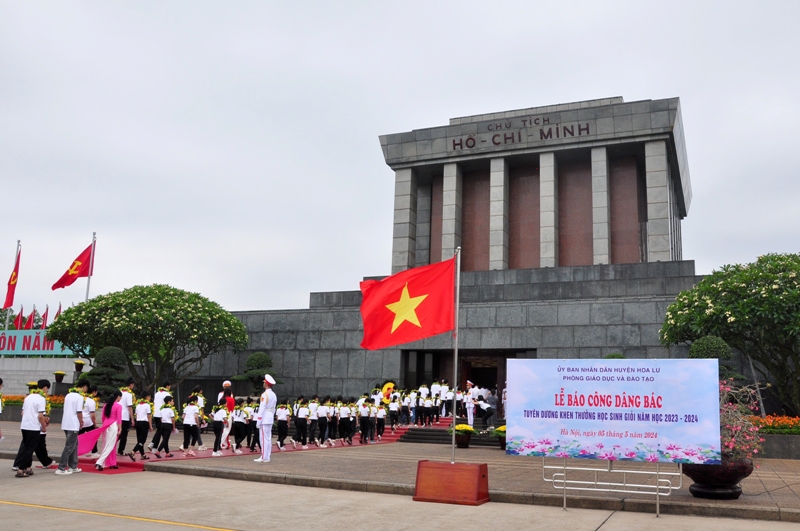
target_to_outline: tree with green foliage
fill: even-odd
[[[800,414],[800,254],[770,254],[759,257],[755,263],[747,264],[727,265],[701,280],[694,288],[680,293],[675,302],[668,308],[660,335],[663,345],[693,342],[710,335],[718,336],[757,363],[757,369],[765,378],[773,383],[775,393],[787,408]]]
[[[723,362],[733,359],[731,348],[721,337],[711,335],[702,337],[692,342],[689,351],[689,358],[694,359],[715,359],[719,360],[719,376],[720,380],[727,380],[731,378],[738,380],[744,380],[743,376],[737,373],[727,366]]]
[[[249,355],[245,363],[245,373],[232,377],[232,380],[241,381],[250,381],[253,385],[253,390],[257,395],[263,392],[263,388],[264,376],[272,366],[271,358],[268,353],[259,351]]]
[[[205,359],[211,354],[246,347],[248,339],[244,325],[236,318],[217,304],[196,293],[187,292],[167,285],[136,286],[122,291],[99,296],[68,309],[47,330],[47,338],[57,341],[80,356],[89,358],[93,352],[105,347],[112,346],[120,348],[125,356],[127,369],[141,387],[153,387],[168,375],[174,386],[199,372]]]
[[[605,354],[604,359],[625,359],[624,355],[620,353],[610,353],[606,355]]]
[[[121,348],[109,346],[101,349],[94,357],[92,370],[82,375],[79,380],[87,379],[92,385],[97,385],[99,394],[104,397],[109,396],[116,389],[123,386],[128,377],[126,370],[127,360],[125,354]]]

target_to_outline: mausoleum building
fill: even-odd
[[[691,186],[679,98],[625,102],[620,97],[453,118],[447,125],[380,136],[380,145],[395,182],[391,273],[451,258],[458,246],[462,248],[459,385],[470,379],[486,387],[504,387],[507,358],[597,358],[616,351],[630,358],[684,357],[686,349],[661,347],[658,334],[666,309],[678,293],[697,283],[693,261],[683,261],[681,245],[681,220],[687,216],[691,200]],[[282,382],[275,390],[282,396],[338,394],[357,395],[390,378],[406,388],[453,376],[452,338],[449,333],[381,352],[361,350],[360,291],[311,293],[309,310],[234,312],[246,325],[250,338],[248,352],[211,358],[202,376],[212,381],[240,372],[248,353],[262,349],[272,355],[274,372]]]

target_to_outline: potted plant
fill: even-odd
[[[759,435],[759,426],[753,422],[752,413],[758,409],[755,385],[736,387],[732,385],[733,379],[720,381],[720,406],[721,462],[710,462],[706,464],[683,464],[683,473],[691,478],[695,483],[690,486],[690,491],[694,497],[713,499],[736,499],[740,497],[742,490],[739,483],[751,474],[754,468],[752,459],[760,452],[762,440]]]
[[[506,426],[504,425],[497,428],[490,432],[490,436],[498,437],[501,450],[506,450]]]
[[[26,384],[29,390],[29,392],[35,389],[38,389],[38,382],[32,381],[33,382],[29,382]]]
[[[81,373],[84,367],[85,363],[83,360],[78,359],[74,361],[75,371],[79,373]]]
[[[62,383],[66,373],[63,371],[56,371],[54,372],[55,380],[57,383]]]
[[[468,448],[472,433],[476,433],[475,429],[467,424],[457,424],[455,427],[455,434],[456,446],[459,448]],[[448,433],[453,433],[453,428],[448,428]]]

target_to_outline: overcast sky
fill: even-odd
[[[684,259],[694,259],[700,274],[726,263],[751,261],[766,252],[797,252],[800,232],[800,148],[800,2],[617,2],[514,2],[35,2],[0,1],[0,258],[0,291],[12,270],[16,240],[22,240],[23,252],[15,309],[83,301],[86,279],[55,293],[50,288],[97,233],[98,244],[92,296],[142,284],[163,283],[198,292],[232,310],[307,308],[310,291],[357,290],[360,278],[390,272],[394,174],[384,163],[377,135],[446,124],[451,117],[615,96],[631,101],[680,96],[694,196],[688,216],[683,222]]]

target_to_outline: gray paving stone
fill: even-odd
[[[625,323],[632,324],[643,324],[648,323],[650,324],[659,322],[662,320],[658,316],[655,302],[632,302],[628,303],[624,303],[623,308],[624,315],[623,319]]]
[[[331,377],[332,354],[328,351],[317,351],[314,364],[314,376],[318,378],[326,378]]]
[[[559,326],[568,325],[586,325],[590,324],[590,304],[564,304],[558,306],[558,314],[557,321]]]
[[[257,332],[250,334],[250,341],[249,348],[253,350],[271,349],[273,346],[273,338],[272,333],[264,332]]]
[[[579,347],[604,347],[607,345],[606,332],[606,326],[577,326],[573,328],[574,338],[574,346]]]
[[[493,307],[484,307],[474,307],[466,308],[466,318],[465,323],[467,328],[486,328],[495,326],[496,309]]]
[[[348,378],[354,378],[361,379],[365,378],[365,371],[366,351],[348,351]]]
[[[635,325],[613,325],[607,327],[607,344],[610,348],[636,346],[640,346],[640,336],[639,327]]]
[[[297,376],[305,378],[315,377],[316,353],[313,351],[299,351],[298,371]]]
[[[500,327],[522,327],[527,325],[527,312],[525,306],[499,306],[496,311],[496,325]]]
[[[573,336],[573,327],[567,326],[555,326],[553,327],[542,327],[542,346],[559,348],[572,347],[574,343]]]
[[[558,308],[554,305],[529,305],[527,309],[529,326],[554,326],[558,324]]]
[[[318,349],[320,346],[320,332],[313,331],[315,332],[298,332],[296,339],[297,349]]]
[[[383,374],[383,359],[384,355],[382,351],[366,351],[364,377],[371,379],[380,379]]]
[[[357,330],[362,329],[361,323],[360,312],[349,310],[347,311],[338,311],[333,314],[333,330]]]
[[[296,348],[296,332],[277,332],[273,334],[273,344],[275,348],[282,349],[292,349]]]
[[[323,330],[329,330],[333,329],[333,312],[322,312],[316,311],[314,312],[309,312],[308,318],[307,329],[312,331]]]
[[[348,375],[348,353],[341,351],[333,351],[331,354],[331,363],[329,376],[335,378],[346,378]]]
[[[511,328],[496,328],[485,328],[481,329],[481,348],[493,349],[510,348],[511,346]]]
[[[299,358],[299,352],[295,350],[286,350],[283,354],[283,372],[278,374],[279,378],[282,375],[286,377],[291,377],[299,374],[298,370]]]
[[[591,324],[603,325],[608,324],[621,324],[623,321],[623,305],[620,303],[593,303],[591,306]]]
[[[320,344],[321,348],[333,350],[336,349],[343,349],[345,346],[345,333],[342,331],[322,331]]]

